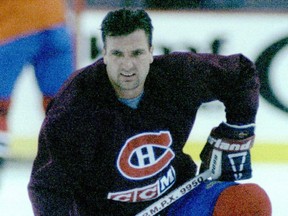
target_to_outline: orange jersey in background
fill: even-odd
[[[61,23],[65,22],[66,11],[65,4],[64,0],[0,0],[0,41],[5,41],[14,39],[15,37],[19,37],[57,25]]]

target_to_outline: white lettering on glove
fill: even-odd
[[[221,151],[214,149],[212,152],[211,159],[209,167],[210,167],[211,175],[212,179],[217,179],[221,176],[222,172],[222,151]]]
[[[240,180],[242,178],[242,174],[241,172],[243,171],[245,160],[246,162],[247,151],[243,152],[241,152],[233,154],[229,154],[228,157],[231,165],[234,172],[235,181],[236,180]],[[238,170],[235,164],[234,159],[234,158],[238,158],[236,157],[242,157],[242,160],[240,165],[239,163],[239,167]]]
[[[221,138],[223,139],[218,139],[211,136],[209,136],[208,139],[208,143],[209,143],[214,146],[214,148],[224,151],[246,151],[253,147],[254,140],[254,136],[248,138],[243,140],[236,140]]]

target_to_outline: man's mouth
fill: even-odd
[[[131,77],[135,75],[135,73],[120,73],[121,75],[127,77]]]

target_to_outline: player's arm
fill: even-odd
[[[225,107],[226,117],[226,121],[231,125],[245,125],[255,123],[256,115],[258,110],[259,104],[259,97],[260,85],[259,74],[254,64],[248,59],[242,55],[234,55],[229,57],[225,60],[220,61],[219,65],[225,69],[222,73],[217,76],[218,78],[211,88],[212,88],[218,100],[222,101]]]
[[[30,181],[28,187],[29,197],[33,208],[34,216],[51,215],[69,215],[69,211],[72,209],[73,193],[73,189],[69,174],[63,167],[61,164],[61,162],[54,157],[48,156],[50,153],[46,146],[49,145],[49,141],[46,141],[47,137],[44,138],[44,133],[40,133],[39,142],[40,144],[38,154],[34,162],[31,176]]]
[[[255,128],[255,119],[259,102],[259,81],[258,74],[253,63],[245,57],[241,55],[236,55],[219,61],[219,65],[223,68],[225,68],[219,76],[212,81],[213,85],[211,88],[218,99],[224,103],[226,114],[226,123],[222,123],[217,127],[213,129],[200,156],[202,161],[201,170],[211,169],[213,179],[226,180],[238,180],[250,178],[252,174],[251,165],[250,149],[252,148],[255,136],[254,132]]]
[[[39,136],[39,144],[37,156],[34,162],[31,176],[28,188],[30,198],[33,209],[35,215],[68,215],[72,208],[73,196],[77,182],[76,175],[79,169],[75,164],[77,161],[74,152],[69,144],[68,134],[69,128],[62,126],[60,122],[64,123],[69,121],[61,115],[59,110],[58,114],[60,117],[56,118],[49,112],[44,121]],[[69,134],[72,141],[73,139],[73,134]]]
[[[49,105],[47,111],[46,115],[41,128],[38,141],[38,152],[33,164],[32,172],[28,188],[31,201],[35,215],[72,215],[68,213],[73,210],[74,194],[81,189],[83,173],[85,169],[83,161],[87,160],[86,149],[83,139],[87,138],[83,134],[88,133],[88,129],[83,124],[85,121],[82,114],[84,109],[83,105],[87,99],[84,95],[84,91],[82,87],[83,78],[82,73],[84,69],[77,71],[65,82],[60,90]]]

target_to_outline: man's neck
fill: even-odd
[[[141,94],[134,98],[129,99],[125,98],[118,98],[119,101],[124,104],[128,106],[133,109],[137,109],[140,102],[144,94],[144,92],[141,93]]]

